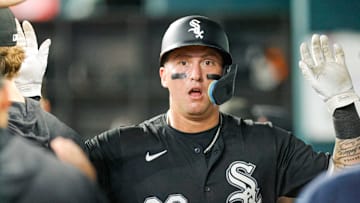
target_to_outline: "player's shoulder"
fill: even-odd
[[[138,124],[122,126],[117,127],[104,132],[99,136],[116,136],[121,134],[123,136],[129,135],[134,136],[138,135],[153,134],[160,130],[164,125],[166,123],[166,119],[164,114],[160,114],[142,122]]]
[[[280,140],[281,140],[289,138],[291,134],[290,132],[275,125],[271,122],[258,122],[251,119],[245,119],[238,117],[226,114],[224,114],[224,129],[232,129],[232,130],[226,132],[229,134],[236,135],[234,136],[249,137],[255,137],[258,139],[275,140],[273,139]]]
[[[271,121],[255,121],[251,119],[243,119],[243,121],[244,125],[258,127],[268,127],[272,128],[274,127]]]
[[[234,129],[234,131],[248,133],[252,133],[273,134],[284,134],[288,135],[292,133],[280,127],[275,125],[271,122],[269,121],[263,122],[255,121],[251,119],[246,119],[228,114],[226,114],[222,113],[224,120],[224,122],[225,128],[230,129]]]
[[[262,122],[258,121],[255,121],[251,119],[242,119],[242,129],[245,130],[255,132],[269,133],[274,135],[277,134],[283,134],[288,135],[292,133],[280,127],[276,125],[275,125],[270,121],[266,121]]]
[[[166,114],[160,114],[158,115],[153,117],[139,124],[141,125],[138,126],[142,127],[147,128],[145,127],[152,128],[159,128],[164,127],[164,126],[166,123]]]
[[[158,133],[161,125],[162,115],[159,115],[154,117],[142,122],[143,123],[133,125],[119,126],[103,132],[100,134],[85,141],[87,147],[90,152],[96,149],[101,148],[102,150],[115,149],[119,150],[119,146],[127,148],[128,147],[143,145],[148,145],[158,141],[158,137],[160,133]]]
[[[240,117],[234,116],[230,114],[222,113],[223,119],[224,117],[225,122],[230,124],[239,126],[240,127],[261,127],[270,128],[274,128],[274,126],[272,122],[268,121],[263,122],[257,121],[255,121],[251,119],[245,119]]]

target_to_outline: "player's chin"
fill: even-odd
[[[206,103],[206,99],[203,97],[199,97],[193,98],[195,97],[189,97],[188,100],[187,104],[192,108],[201,108],[201,106],[203,106],[207,105]]]
[[[188,107],[188,111],[190,114],[197,115],[201,115],[208,111],[210,109],[208,108],[213,108],[213,106],[210,101],[206,102],[193,102],[189,103]]]

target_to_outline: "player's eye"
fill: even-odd
[[[203,63],[203,65],[208,66],[214,66],[216,64],[215,61],[211,60],[204,60]]]
[[[182,66],[187,66],[188,64],[188,62],[184,60],[182,60],[177,63]]]

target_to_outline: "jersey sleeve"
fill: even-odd
[[[328,168],[330,156],[328,153],[319,152],[315,152],[310,145],[306,144],[295,136],[289,133],[284,136],[285,132],[281,132],[281,130],[279,131],[282,136],[277,136],[277,144],[276,149],[278,154],[277,163],[278,174],[277,181],[277,191],[279,196],[295,197],[299,192],[303,186],[304,186],[322,172]]]
[[[50,140],[51,140],[56,137],[59,136],[73,140],[76,144],[77,144],[85,151],[86,151],[86,147],[85,146],[84,141],[80,135],[73,129],[58,119],[58,118],[51,114],[42,110],[41,110],[45,120],[47,121],[47,126],[50,132]]]
[[[115,160],[114,154],[120,157],[120,147],[118,138],[120,137],[120,131],[117,129],[113,129],[96,136],[85,141],[86,146],[88,155],[97,172],[98,182],[102,189],[107,192],[110,191],[110,179],[109,164],[114,158]]]

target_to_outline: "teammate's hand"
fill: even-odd
[[[329,45],[327,36],[315,34],[312,37],[311,48],[311,54],[308,48],[307,44],[303,42],[300,47],[301,59],[299,63],[300,68],[306,80],[310,81],[313,88],[326,103],[331,114],[333,114],[336,108],[344,107],[354,102],[359,99],[353,88],[352,81],[346,66],[345,61],[344,51],[338,44],[334,44],[333,48],[334,50],[334,56]]]
[[[17,19],[16,22],[18,34],[18,38],[17,45],[22,47],[25,51],[25,59],[20,68],[19,75],[15,79],[15,83],[17,87],[21,93],[24,97],[28,97],[41,96],[41,90],[43,77],[46,71],[49,48],[51,43],[50,39],[45,40],[41,45],[39,49],[38,48],[37,38],[34,30],[32,26],[28,21],[24,21],[21,28],[21,26]]]
[[[96,171],[94,167],[91,163],[90,161],[83,150],[76,144],[72,140],[59,136],[55,138],[50,142],[50,144],[51,148],[59,159],[77,168],[82,172],[90,179],[94,181],[96,181],[97,177]]]

